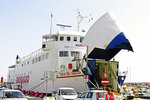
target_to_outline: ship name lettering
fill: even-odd
[[[74,75],[81,74],[81,72],[79,71],[75,72],[71,72],[73,76]]]
[[[71,75],[71,73],[70,72],[66,72],[66,75]]]
[[[64,73],[60,73],[60,76],[65,76],[67,74]]]
[[[27,76],[20,76],[16,78],[16,83],[28,83],[29,81],[29,75],[25,75]]]
[[[81,47],[87,47],[81,44],[76,44],[76,46]]]

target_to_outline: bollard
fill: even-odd
[[[26,94],[26,90],[23,90],[22,93],[25,94]]]
[[[35,95],[37,97],[39,97],[39,93],[37,91]]]
[[[43,98],[44,97],[44,93],[41,93],[40,98]]]
[[[30,95],[33,96],[35,95],[34,91],[31,91]]]
[[[30,95],[30,91],[29,92],[28,90],[27,95]]]

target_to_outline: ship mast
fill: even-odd
[[[50,18],[51,16],[51,22],[50,25],[51,23],[50,28],[50,36],[52,33],[52,19],[53,17],[52,12]]]
[[[80,30],[80,25],[83,20],[83,18],[88,18],[88,22],[90,22],[94,19],[91,17],[91,12],[90,14],[90,18],[85,16],[82,16],[79,10],[77,8],[77,32],[81,31]]]
[[[78,9],[77,10],[77,30],[79,33],[80,29],[80,25],[83,20],[83,18],[87,18],[88,17],[83,17]]]
[[[79,32],[80,27],[80,23],[81,23],[83,19],[79,11],[78,10],[77,8],[77,14],[78,12],[77,19],[77,31]]]

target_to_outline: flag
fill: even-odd
[[[126,77],[127,76],[118,76],[118,82],[120,86],[122,86]]]
[[[17,54],[16,59],[16,60],[17,65],[20,61],[20,58]]]
[[[16,60],[20,59],[20,58],[17,54],[16,59]]]

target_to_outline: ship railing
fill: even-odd
[[[43,51],[43,49],[41,48],[39,49],[35,51],[34,51],[28,55],[21,58],[20,60],[23,61],[28,60],[26,59],[32,58],[42,53]]]

